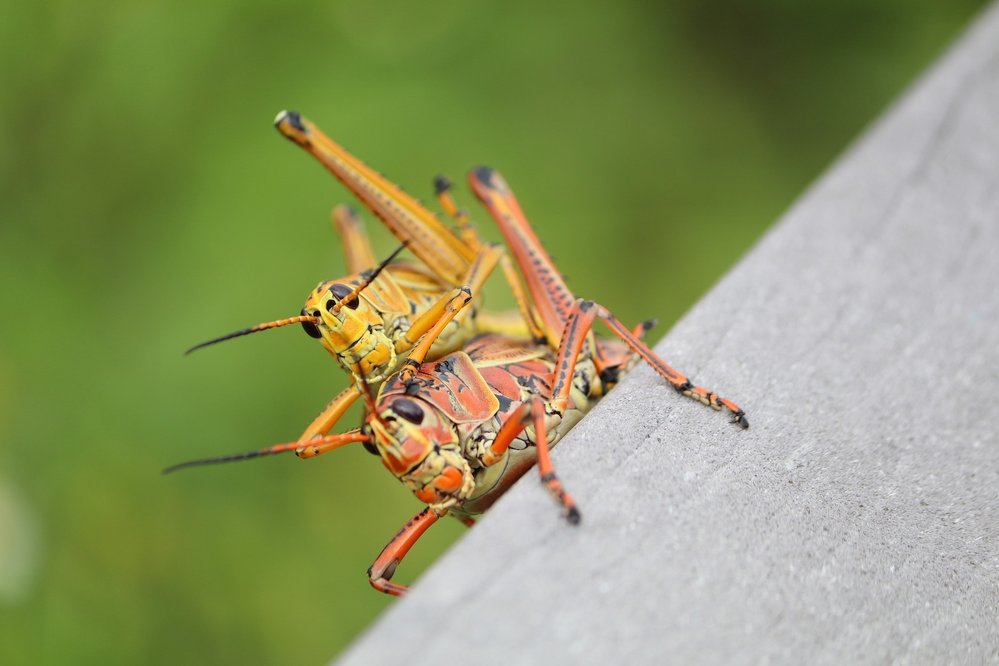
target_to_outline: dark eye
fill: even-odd
[[[373,455],[379,456],[380,454],[375,444],[369,441],[363,441],[362,444],[363,448],[369,453]],[[365,423],[363,423],[360,429],[362,434],[370,436],[372,435],[372,429]]]
[[[417,425],[421,424],[424,418],[424,413],[421,407],[413,401],[403,398],[395,400],[392,404],[392,410],[400,417],[412,423]]]
[[[310,337],[318,339],[322,337],[320,332],[315,324],[311,322],[302,322],[302,326],[305,331]],[[309,316],[309,314],[304,307],[300,314],[305,316]]]
[[[347,285],[336,283],[330,287],[330,291],[337,301],[341,300],[352,293],[353,289]],[[356,309],[359,304],[359,298],[355,295],[351,300],[345,303],[346,307],[352,309]],[[332,300],[327,302],[326,307],[328,311],[333,307],[334,301]]]

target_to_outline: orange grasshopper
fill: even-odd
[[[345,150],[298,113],[283,111],[275,118],[275,126],[285,136],[308,151],[355,194],[423,264],[394,260],[395,254],[378,264],[356,211],[344,205],[333,209],[332,223],[343,242],[350,277],[321,282],[309,295],[301,314],[263,323],[195,345],[188,352],[239,336],[298,323],[311,337],[316,338],[353,378],[353,385],[338,394],[301,434],[301,443],[330,431],[360,395],[359,381],[376,386],[405,362],[415,369],[425,360],[461,347],[476,332],[491,331],[540,335],[513,266],[500,247],[481,243],[450,195],[450,183],[441,177],[435,180],[437,196],[443,208],[457,222],[460,235],[453,233],[419,202]],[[520,319],[482,313],[469,305],[498,262],[520,307]]]
[[[428,505],[392,539],[368,571],[373,587],[396,596],[407,589],[390,580],[405,554],[430,526],[448,512],[468,522],[487,507],[537,460],[543,482],[562,506],[570,522],[579,522],[579,513],[571,497],[564,491],[552,468],[548,450],[638,357],[648,363],[677,390],[717,410],[728,409],[739,426],[749,427],[743,411],[736,404],[690,382],[685,376],[669,366],[641,341],[645,326],[629,331],[602,305],[574,297],[531,229],[509,187],[495,171],[481,167],[470,174],[470,186],[499,225],[528,284],[533,312],[537,312],[546,346],[494,336],[479,337],[462,350],[421,365],[407,365],[383,384],[377,398],[373,397],[366,381],[359,382],[369,410],[363,427],[345,433],[272,446],[267,449],[181,464],[172,468],[228,461],[294,450],[301,457],[312,457],[357,441],[379,453],[385,466]],[[620,340],[597,340],[590,332],[595,319],[601,319]]]

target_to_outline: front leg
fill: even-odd
[[[471,311],[468,307],[474,295],[480,293],[485,280],[491,273],[502,255],[502,250],[495,246],[484,246],[472,264],[466,277],[465,285],[444,296],[415,320],[403,338],[396,345],[397,354],[412,349],[400,376],[404,383],[410,382],[420,366],[425,360],[432,346],[452,320],[457,320],[459,327]]]
[[[355,385],[351,385],[336,395],[310,424],[300,436],[297,441],[304,445],[311,439],[323,436],[330,432],[347,410],[361,395],[359,388]]]

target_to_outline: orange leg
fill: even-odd
[[[535,397],[522,405],[519,412],[507,419],[500,428],[490,448],[486,458],[483,462],[487,465],[495,463],[507,450],[511,442],[527,427],[533,425],[535,432],[535,444],[537,455],[537,464],[542,482],[562,508],[567,520],[572,524],[579,524],[580,514],[573,499],[565,490],[555,472],[551,461],[545,424],[546,409],[544,401],[539,397]]]
[[[475,251],[454,234],[430,211],[417,200],[333,141],[312,123],[294,111],[283,111],[275,118],[275,126],[284,136],[306,150],[338,179],[370,210],[385,223],[389,230],[446,283],[453,286],[459,286],[475,256]]]
[[[461,238],[467,245],[477,251],[482,247],[482,242],[474,226],[470,221],[466,210],[458,208],[451,194],[452,182],[444,176],[437,176],[434,180],[435,193],[439,203],[446,215],[455,221]]]
[[[650,365],[680,392],[717,410],[727,408],[733,415],[733,421],[744,428],[749,426],[743,410],[734,403],[690,382],[686,376],[671,367],[656,355],[631,331],[626,328],[604,307],[589,301],[575,299],[558,270],[536,236],[513,193],[501,176],[491,168],[479,167],[469,175],[470,186],[496,221],[521,269],[544,324],[549,345],[559,350],[556,380],[561,376],[564,395],[555,394],[553,401],[556,408],[564,409],[576,360],[589,340],[588,336],[594,318],[598,317],[633,351]],[[608,367],[598,348],[594,348],[595,361],[601,373]]]
[[[530,301],[508,255],[504,252],[500,258],[500,264],[505,279],[510,287],[522,319],[527,324],[529,336],[537,340],[545,340],[544,332],[538,322],[539,318]],[[457,207],[451,194],[452,182],[444,176],[437,176],[434,181],[435,189],[439,203],[446,214],[454,220],[465,243],[479,251],[483,244],[470,220],[466,211]],[[495,331],[505,333],[506,330]]]
[[[544,329],[544,336],[550,346],[555,349],[575,298],[551,258],[544,249],[527,220],[518,202],[507,184],[497,172],[484,166],[472,171],[469,175],[469,185],[496,222],[521,270]]]
[[[463,318],[471,313],[471,309],[467,307],[472,300],[472,293],[479,293],[486,279],[495,267],[502,254],[501,248],[494,246],[484,246],[470,267],[465,285],[440,299],[416,319],[404,336],[396,345],[396,352],[402,352],[411,347],[406,363],[400,376],[403,382],[409,382],[426,358],[431,348],[451,321],[456,320],[461,327]]]
[[[543,327],[539,322],[541,317],[534,308],[514,267],[508,255],[504,253],[500,259],[500,265],[506,281],[510,287],[522,319],[527,324],[528,330],[532,339],[541,343],[545,342],[546,338]]]
[[[480,296],[485,282],[495,269],[497,263],[505,256],[502,247],[492,244],[480,245],[475,259],[470,267],[463,284],[473,295]],[[466,318],[472,315],[473,308],[459,310],[456,319],[459,327],[463,326]]]
[[[670,366],[645,345],[642,341],[622,324],[604,307],[591,301],[580,299],[574,303],[560,344],[553,387],[553,407],[561,413],[566,408],[575,365],[595,319],[599,318],[635,353],[671,384],[679,392],[717,410],[727,409],[733,414],[733,422],[744,428],[749,425],[743,410],[732,401],[722,398],[715,393],[691,383],[687,377]]]
[[[424,361],[431,348],[446,327],[472,300],[472,293],[467,287],[463,287],[448,297],[446,301],[440,301],[438,305],[426,311],[414,324],[397,346],[404,348],[412,343],[409,339],[414,333],[418,335],[425,322],[434,321],[433,326],[420,337],[420,342],[412,349],[400,374],[401,381],[408,384],[412,379]]]
[[[403,527],[390,541],[381,552],[368,570],[369,582],[376,590],[396,596],[401,596],[409,589],[405,585],[390,582],[402,560],[416,542],[442,515],[427,507],[409,521]]]
[[[454,220],[465,243],[480,253],[484,245],[470,220],[466,211],[457,207],[451,194],[452,182],[444,176],[437,176],[434,181],[435,190],[439,203],[446,214]],[[536,339],[543,338],[543,333],[537,321],[537,315],[533,310],[528,297],[508,255],[504,251],[499,259],[504,276],[510,287],[513,294],[522,318],[527,325],[531,336]],[[474,292],[478,294],[478,289],[473,287]]]
[[[593,305],[597,316],[620,338],[658,373],[673,385],[677,391],[702,403],[716,410],[728,409],[733,417],[733,422],[744,428],[748,428],[749,424],[744,411],[735,403],[719,396],[714,392],[691,383],[687,377],[670,366],[632,333],[603,306],[589,302]]]
[[[604,391],[608,391],[616,385],[624,372],[630,369],[640,358],[619,340],[595,339],[594,352],[594,362],[600,370],[600,376]],[[641,341],[655,324],[655,320],[647,320],[633,327],[631,334]]]
[[[349,205],[342,204],[336,206],[331,213],[331,222],[335,230],[340,237],[344,248],[346,263],[348,271],[353,274],[359,274],[375,267],[380,263],[375,257],[368,237],[357,211]]]
[[[352,385],[339,393],[322,411],[309,425],[298,439],[303,445],[313,438],[325,435],[332,429],[347,410],[361,395],[358,388]]]

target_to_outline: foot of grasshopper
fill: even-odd
[[[439,513],[428,506],[407,522],[385,547],[369,568],[367,572],[370,584],[378,591],[395,596],[401,596],[408,590],[407,586],[390,582],[402,560],[419,538],[447,511]]]

